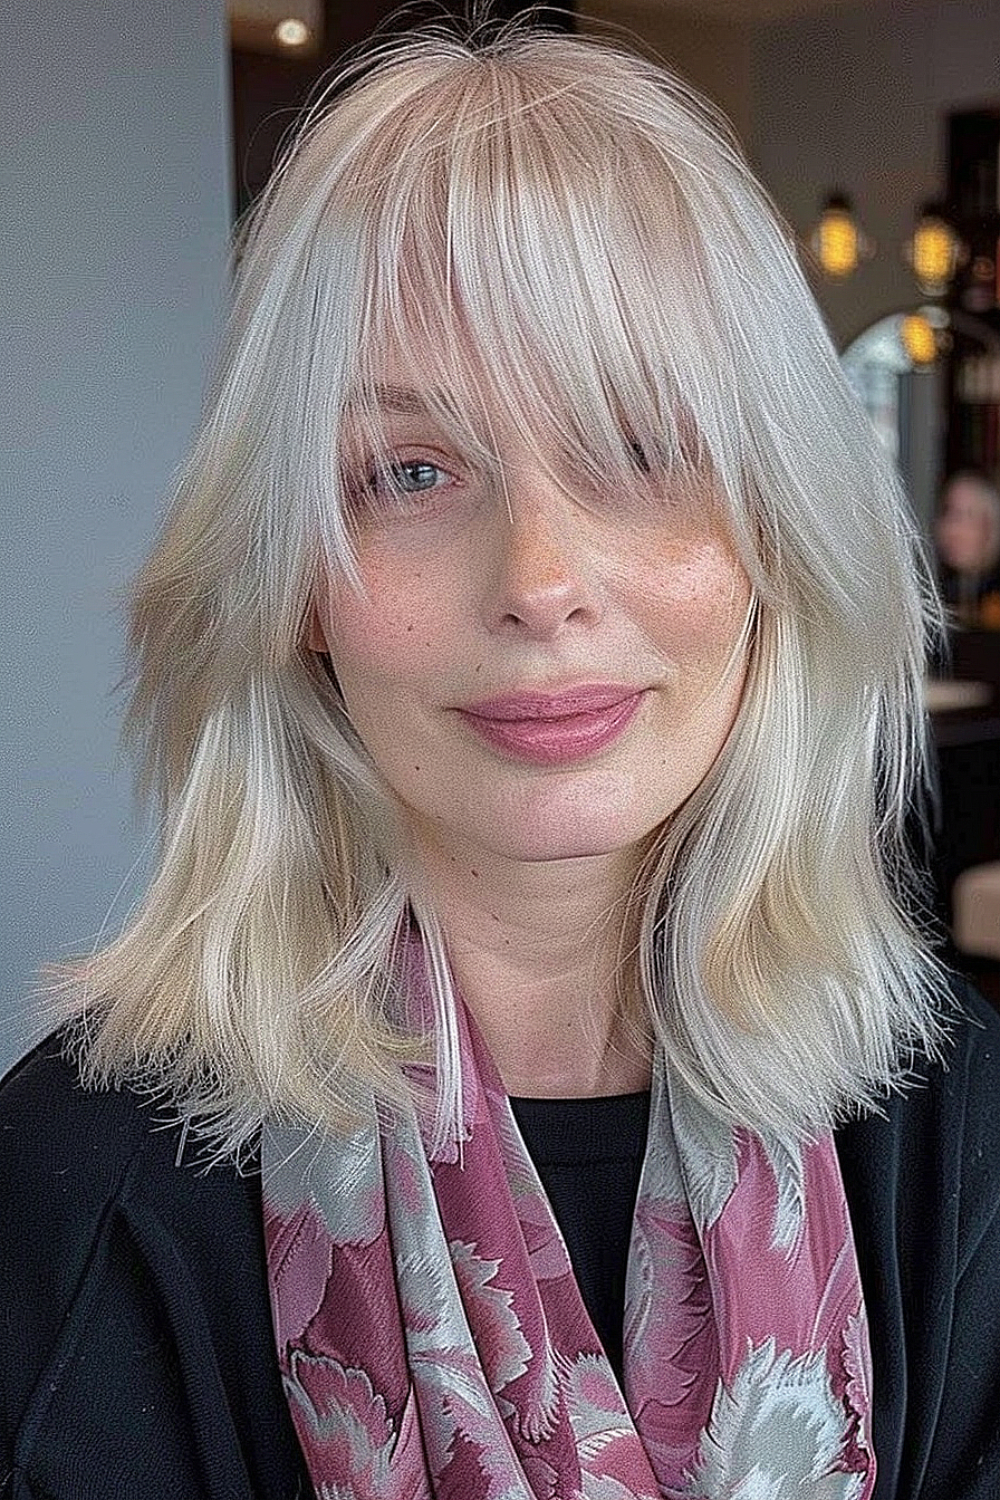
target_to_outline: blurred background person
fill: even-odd
[[[939,575],[942,595],[956,622],[967,628],[1000,629],[1000,491],[986,476],[972,471],[960,471],[950,477],[943,489],[940,508],[935,524],[935,538],[940,566]]]

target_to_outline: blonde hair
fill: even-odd
[[[639,953],[630,955],[654,1031],[674,1065],[715,1112],[755,1129],[798,1135],[831,1125],[899,1079],[912,1048],[934,1046],[939,968],[906,909],[902,826],[923,758],[921,671],[934,598],[900,489],[846,383],[797,263],[792,242],[717,112],[668,70],[607,44],[512,24],[465,40],[434,28],[379,46],[343,71],[280,164],[241,242],[233,312],[203,422],[158,544],[135,584],[131,637],[136,679],[128,724],[164,813],[163,857],[146,897],[118,940],[74,969],[65,1000],[87,1080],[138,1078],[166,1089],[219,1152],[241,1152],[269,1113],[345,1123],[366,1090],[391,1103],[408,1097],[402,1066],[427,1052],[399,1023],[394,986],[397,939],[412,904],[432,963],[438,1135],[454,1130],[459,1087],[450,978],[441,932],[402,872],[394,805],[355,733],[323,660],[304,647],[304,624],[320,569],[352,573],[351,522],[342,498],[342,439],[348,407],[378,432],[370,395],[387,347],[402,353],[426,380],[428,402],[468,445],[485,449],[476,391],[499,391],[515,422],[587,482],[634,478],[637,442],[656,476],[711,465],[726,522],[755,590],[750,672],[736,724],[710,776],[658,835],[633,898],[642,911]]]

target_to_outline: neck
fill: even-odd
[[[630,994],[621,969],[621,952],[632,952],[627,900],[637,866],[635,850],[615,855],[530,863],[483,856],[482,851],[443,851],[428,840],[419,846],[423,892],[443,928],[455,981],[485,1040],[508,1093],[526,1097],[565,1097],[623,1093],[647,1088],[650,1075],[650,1048],[626,1019],[623,1004]]]

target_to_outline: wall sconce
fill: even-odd
[[[874,244],[858,226],[850,199],[844,193],[836,192],[828,195],[823,204],[820,218],[810,238],[810,246],[825,274],[836,279],[845,279],[856,270],[861,260],[869,258],[874,252]]]
[[[901,317],[899,324],[899,339],[906,353],[917,369],[929,369],[937,358],[951,347],[950,319],[946,309],[936,305],[921,307]]]
[[[923,294],[932,298],[944,297],[958,269],[967,259],[966,248],[948,220],[943,206],[931,201],[920,208],[913,235],[906,243],[903,253]],[[824,202],[820,219],[809,238],[809,245],[824,273],[832,279],[843,280],[852,274],[861,262],[874,254],[875,245],[858,226],[851,201],[844,193],[836,192],[828,195]]]
[[[916,366],[928,366],[933,363],[937,355],[937,343],[933,327],[922,312],[906,314],[901,321],[899,333],[900,340],[907,354]]]
[[[964,257],[964,248],[957,234],[947,220],[943,207],[936,203],[927,203],[920,210],[913,236],[905,248],[904,255],[911,266],[919,287],[926,296],[943,297]]]

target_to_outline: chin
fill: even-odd
[[[482,840],[500,857],[529,863],[605,857],[637,848],[645,843],[649,836],[664,821],[665,815],[650,822],[638,822],[633,818],[574,819],[569,823],[562,821],[550,823],[536,819],[517,825],[494,823]]]

